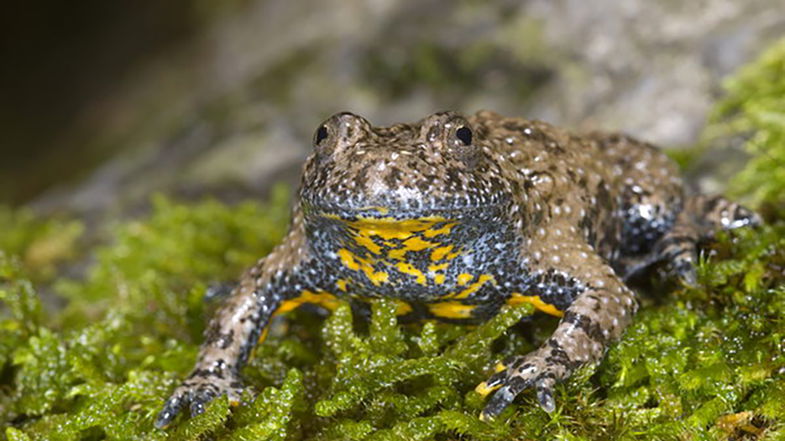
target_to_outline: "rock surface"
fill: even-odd
[[[187,195],[211,194],[223,198],[264,197],[273,181],[296,182],[301,161],[310,149],[311,133],[320,121],[336,111],[349,110],[366,115],[377,125],[412,120],[434,110],[449,109],[471,112],[484,108],[583,129],[594,128],[619,129],[669,148],[696,143],[723,77],[748,60],[785,31],[785,15],[778,13],[780,0],[624,1],[532,0],[527,2],[371,1],[292,2],[287,0],[241,1],[232,14],[225,13],[198,36],[129,73],[121,93],[106,98],[81,117],[85,143],[118,152],[78,181],[63,182],[30,203],[43,212],[66,209],[84,214],[124,211],[145,205],[153,192]]]

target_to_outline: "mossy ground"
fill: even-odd
[[[231,279],[278,241],[286,225],[289,192],[279,189],[267,203],[250,202],[231,207],[218,202],[178,203],[157,196],[149,216],[107,227],[107,242],[91,247],[79,240],[84,227],[79,222],[59,219],[42,220],[22,211],[0,210],[0,423],[8,440],[140,439],[325,440],[471,439],[482,440],[533,439],[785,439],[785,425],[785,181],[785,41],[731,80],[712,127],[720,132],[747,135],[753,159],[731,188],[738,196],[747,196],[768,217],[766,227],[722,235],[706,250],[699,269],[699,288],[683,288],[655,280],[642,289],[642,309],[632,326],[599,366],[586,368],[558,388],[558,410],[550,416],[538,408],[531,394],[526,392],[493,424],[476,419],[483,402],[473,389],[502,357],[531,350],[554,328],[554,320],[540,316],[518,323],[533,312],[525,306],[507,310],[486,324],[473,328],[435,323],[398,325],[392,302],[375,301],[369,321],[354,317],[346,304],[327,318],[299,310],[275,322],[267,341],[257,349],[243,375],[257,394],[233,410],[224,398],[216,400],[201,417],[177,421],[169,431],[154,430],[152,421],[167,395],[191,368],[207,317],[216,304],[203,298],[207,283]],[[57,275],[57,270],[87,256],[91,262],[87,275],[79,280]],[[56,294],[66,307],[42,304],[40,292]]]

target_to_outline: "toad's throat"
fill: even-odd
[[[325,215],[344,226],[345,237],[336,246],[334,251],[340,264],[343,268],[360,276],[364,275],[370,283],[376,286],[394,282],[407,284],[411,283],[423,286],[444,284],[453,261],[467,250],[457,245],[455,230],[460,223],[455,219],[435,215],[400,219],[387,216],[356,216],[347,219],[332,215]]]

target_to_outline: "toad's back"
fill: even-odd
[[[504,117],[491,112],[480,112],[470,119],[478,130],[484,131],[494,156],[514,186],[515,198],[523,213],[529,213],[527,237],[537,237],[537,230],[544,221],[562,223],[567,229],[576,228],[600,255],[620,269],[631,268],[631,262],[651,251],[653,245],[673,224],[683,205],[682,181],[674,163],[656,147],[619,134],[596,132],[578,136],[543,122]]]

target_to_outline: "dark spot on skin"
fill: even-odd
[[[223,349],[225,349],[231,345],[234,341],[234,330],[231,330],[227,333],[219,335],[217,341],[219,346]]]
[[[542,222],[544,215],[544,213],[540,211],[534,211],[531,215],[529,224],[533,226],[538,226]]]
[[[391,188],[395,187],[402,179],[402,174],[401,170],[396,167],[392,167],[387,174],[384,179],[385,183]],[[363,183],[359,185],[365,185],[365,181],[361,181]]]
[[[598,186],[596,198],[599,205],[601,209],[609,211],[613,209],[613,201],[612,197],[606,188],[605,182],[601,180]]]
[[[588,316],[579,314],[572,311],[568,310],[562,319],[562,323],[569,323],[576,326],[582,330],[594,341],[604,345],[607,339],[605,337],[602,331],[600,324],[594,321]]]
[[[442,127],[439,125],[434,125],[429,129],[427,137],[428,141],[432,142],[440,138],[441,136],[442,131]]]

